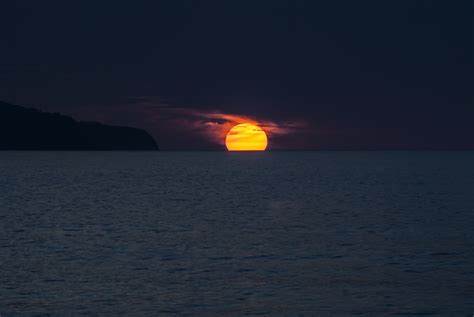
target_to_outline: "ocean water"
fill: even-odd
[[[342,315],[410,315],[472,316],[474,309],[474,152],[274,152],[252,153],[200,152],[0,152],[0,316],[45,314],[138,315],[180,314],[213,316],[250,314],[327,316]]]

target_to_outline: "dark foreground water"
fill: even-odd
[[[253,314],[289,315],[426,315],[471,316],[474,310],[474,152],[277,152],[271,153],[167,152],[0,152],[0,315],[42,314],[154,315],[169,313],[200,315],[230,315]]]

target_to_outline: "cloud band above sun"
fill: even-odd
[[[267,144],[271,144],[272,137],[280,136],[289,134],[303,127],[303,123],[279,123],[267,120],[258,120],[252,117],[234,114],[229,114],[217,112],[210,112],[198,111],[190,109],[181,108],[177,109],[173,110],[184,114],[183,120],[186,116],[191,124],[198,133],[205,134],[215,142],[224,145],[229,149],[229,139],[233,144],[232,140],[244,139],[247,140],[239,146],[235,144],[230,148],[235,149],[240,147],[247,148],[251,150],[263,150],[267,148]],[[254,135],[254,141],[250,140],[250,135]],[[259,132],[258,129],[262,130],[263,133]],[[248,132],[243,132],[244,129]]]

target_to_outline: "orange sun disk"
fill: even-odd
[[[243,123],[235,126],[227,133],[225,142],[227,147],[228,151],[264,151],[266,148],[268,143],[267,136],[264,130],[258,126],[253,124],[247,123]]]

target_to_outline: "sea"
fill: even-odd
[[[265,315],[278,316],[470,316],[474,315],[474,152],[452,151],[401,151],[215,152],[0,152],[0,316],[51,316],[76,315],[145,316],[168,315],[213,316]]]

